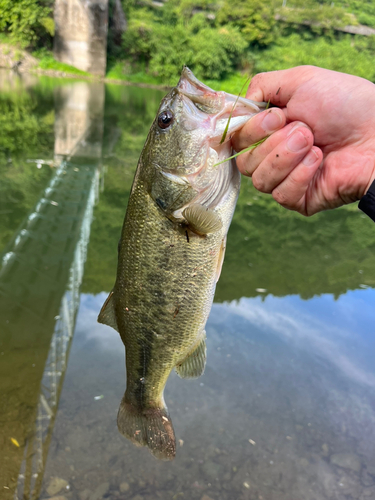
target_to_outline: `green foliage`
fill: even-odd
[[[336,0],[334,5],[340,6],[345,9],[357,18],[358,22],[371,27],[375,27],[375,4],[373,0]]]
[[[187,65],[201,78],[221,79],[239,65],[241,58],[244,54],[247,44],[237,28],[229,26],[216,28],[210,25],[203,13],[195,14],[191,19],[184,22],[180,19],[175,25],[155,21],[149,11],[142,9],[129,22],[128,29],[124,35],[123,46],[125,51],[136,65],[145,64],[149,73],[165,83],[177,79],[183,65]]]
[[[205,80],[215,89],[224,88],[221,82],[242,78],[241,73],[249,75],[262,70],[279,69],[301,64],[313,64],[374,79],[370,61],[375,57],[375,46],[367,37],[353,36],[344,37],[338,28],[348,24],[358,24],[359,15],[369,16],[367,24],[371,24],[371,16],[375,16],[375,4],[369,0],[365,2],[354,0],[339,0],[333,4],[330,0],[287,0],[285,7],[280,0],[224,0],[220,2],[205,0],[169,0],[159,8],[154,8],[146,1],[128,6],[128,28],[123,38],[124,62],[112,64],[109,75],[116,74],[117,78],[138,82],[174,85],[183,65],[188,65],[198,77]],[[230,84],[232,93],[238,91],[240,84],[234,89]]]
[[[245,40],[250,44],[255,42],[260,45],[267,45],[272,42],[275,36],[275,27],[276,23],[275,16],[275,1],[265,2],[262,0],[225,0],[222,8],[218,11],[217,20],[219,24],[223,25],[228,24],[239,29]]]
[[[12,40],[18,42],[24,47],[37,45],[38,43],[50,41],[50,36],[54,35],[54,23],[51,16],[53,3],[52,0],[0,0],[0,30],[9,34]]]
[[[320,38],[311,40],[305,40],[300,35],[294,34],[288,37],[280,38],[275,45],[263,51],[259,51],[254,55],[255,67],[256,72],[284,69],[300,65],[309,64],[316,65],[325,68],[356,75],[375,81],[375,70],[371,53],[371,39],[365,40],[348,36],[343,37],[339,40],[331,41],[324,38]]]
[[[343,8],[335,5],[334,3],[326,1],[317,2],[316,0],[288,0],[287,5],[280,9],[278,13],[281,21],[290,24],[294,24],[296,31],[302,26],[308,26],[312,32],[319,34],[333,34],[334,29],[350,24],[357,24],[356,18],[349,13]]]

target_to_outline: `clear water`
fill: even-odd
[[[207,327],[208,362],[204,376],[194,381],[182,380],[172,373],[166,388],[166,399],[179,443],[175,462],[158,462],[144,449],[137,449],[116,431],[117,409],[125,387],[124,349],[117,332],[95,322],[99,310],[115,279],[118,240],[137,159],[163,93],[156,90],[22,76],[0,72],[0,412],[0,498],[79,500],[122,499],[127,500],[179,499],[218,500],[342,500],[375,498],[375,263],[375,226],[353,205],[307,219],[279,208],[271,199],[256,192],[245,178],[230,233],[224,267]]]

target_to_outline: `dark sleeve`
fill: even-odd
[[[359,203],[358,208],[364,212],[367,215],[375,222],[375,180],[374,180],[367,192],[361,199]]]

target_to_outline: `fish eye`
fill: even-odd
[[[168,128],[173,122],[174,121],[174,117],[173,113],[169,110],[165,110],[167,111],[163,111],[158,117],[158,124],[159,128],[164,129]]]

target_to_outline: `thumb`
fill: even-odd
[[[311,66],[300,66],[294,68],[257,74],[252,79],[247,92],[246,97],[259,102],[263,101],[271,103],[280,107],[285,107],[299,86],[306,81],[312,78],[315,68]]]

